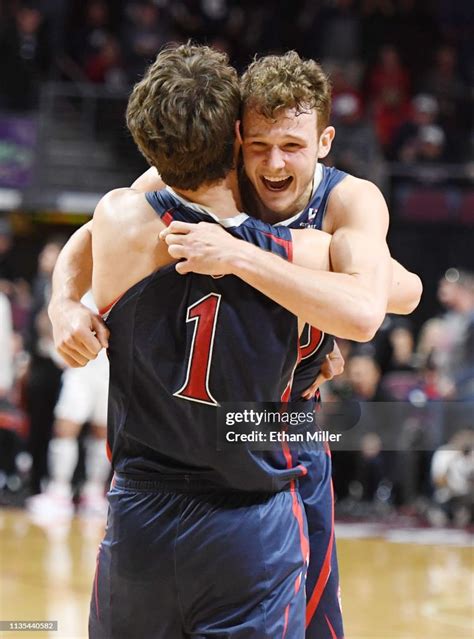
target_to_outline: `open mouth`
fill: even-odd
[[[261,180],[263,184],[268,190],[275,191],[282,191],[289,187],[289,186],[293,180],[292,176],[287,177],[283,177],[271,178],[262,176]]]

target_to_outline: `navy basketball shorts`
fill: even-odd
[[[197,492],[195,482],[192,490],[181,482],[146,481],[116,476],[109,494],[109,512],[105,537],[99,548],[90,609],[89,634],[90,639],[231,639],[303,639],[305,632],[305,584],[308,554],[307,528],[301,498],[295,487],[275,494],[233,493],[212,492],[207,488]]]
[[[341,606],[338,568],[334,530],[334,499],[331,475],[332,464],[329,448],[325,450],[313,450],[299,453],[299,460],[306,466],[308,473],[299,480],[299,491],[302,498],[308,525],[310,554],[306,586],[307,605],[306,612],[306,639],[343,639],[344,635]]]

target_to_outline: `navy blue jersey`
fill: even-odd
[[[325,333],[316,328],[307,325],[301,337],[301,356],[300,361],[295,371],[291,396],[292,402],[298,402],[302,394],[316,378],[327,354],[332,351],[334,340],[332,336]],[[285,227],[294,229],[313,228],[321,231],[327,207],[329,196],[333,188],[339,184],[348,174],[332,167],[327,167],[318,163],[313,194],[306,208],[300,213],[276,225],[277,228]]]
[[[295,316],[234,276],[215,278],[194,274],[178,275],[173,264],[147,276],[125,293],[109,312],[107,322],[111,332],[109,349],[110,373],[108,440],[114,469],[122,473],[188,476],[227,489],[273,492],[284,488],[305,470],[293,463],[289,450],[256,452],[241,445],[217,451],[217,407],[235,401],[278,402],[286,395],[298,356],[298,328]],[[291,254],[291,233],[286,227],[274,228],[243,214],[223,222],[229,232],[289,260]],[[191,222],[216,219],[196,207],[188,206],[168,189],[146,195],[148,201],[167,224],[173,219]]]
[[[331,192],[348,174],[333,167],[327,167],[318,163],[315,175],[315,181],[311,198],[304,210],[290,218],[276,224],[277,227],[284,226],[295,229],[311,228],[319,230],[322,230],[324,217],[326,212],[329,198]]]

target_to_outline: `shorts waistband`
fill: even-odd
[[[190,493],[245,494],[253,494],[247,491],[235,489],[231,487],[223,486],[211,481],[191,475],[181,475],[177,476],[169,475],[133,475],[125,473],[115,472],[110,487],[114,487],[139,491],[149,492],[162,491],[184,493]],[[271,495],[281,491],[269,491],[265,493],[264,491],[256,491],[254,494]]]

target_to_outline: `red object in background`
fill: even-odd
[[[15,432],[21,439],[26,440],[29,432],[29,421],[25,413],[11,403],[5,400],[0,400],[0,429],[9,430]]]
[[[459,221],[463,224],[470,225],[474,225],[474,191],[464,194],[461,200],[459,212]]]
[[[409,115],[410,81],[408,72],[402,64],[397,51],[393,46],[387,45],[381,50],[378,64],[370,71],[368,79],[368,92],[373,111],[373,115],[378,138],[382,146],[387,147],[392,143],[394,133]]]

